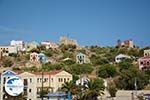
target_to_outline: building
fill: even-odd
[[[48,62],[48,60],[47,56],[43,53],[39,53],[38,55],[39,59],[39,61],[43,63]]]
[[[17,51],[25,51],[25,45],[24,41],[18,40],[12,40],[10,43],[10,45],[16,47],[17,49]]]
[[[150,49],[148,50],[144,50],[144,57],[149,56],[150,56]]]
[[[76,62],[80,64],[86,63],[90,63],[90,59],[84,54],[80,52],[80,54],[79,52],[76,56]]]
[[[0,100],[5,100],[6,96],[8,96],[5,91],[4,89],[4,85],[6,80],[7,79],[13,76],[19,76],[22,80],[24,84],[24,90],[22,94],[21,94],[25,100],[37,100],[37,98],[39,95],[41,91],[42,85],[43,82],[43,89],[46,90],[48,91],[46,92],[56,92],[64,83],[72,80],[72,75],[69,73],[65,71],[61,70],[56,70],[45,72],[41,73],[43,72],[26,72],[14,71],[8,70],[2,73],[1,74],[1,81],[0,88],[1,86],[0,95]],[[14,99],[17,100],[17,99],[18,98]]]
[[[150,56],[145,56],[147,57],[142,57],[138,59],[139,69],[144,70],[150,70]]]
[[[44,88],[50,89],[49,90],[49,91],[54,92],[56,92],[62,85],[63,84],[66,82],[73,80],[72,79],[72,75],[69,73],[65,71],[59,70],[53,70],[55,71],[43,72],[44,78],[43,77],[44,85],[43,83]],[[35,74],[37,78],[37,92],[40,92],[42,80],[42,73],[40,72],[33,72],[33,74]]]
[[[69,45],[73,45],[78,46],[78,44],[76,40],[72,39],[69,38],[65,36],[61,36],[60,39],[60,44]]]
[[[42,62],[43,63],[48,62],[48,59],[44,53],[39,53],[39,54],[35,52],[34,52],[30,54],[30,61],[33,62]]]
[[[130,59],[131,57],[127,55],[121,54],[117,55],[115,58],[115,62],[118,63],[125,59]]]
[[[82,77],[77,80],[76,81],[76,85],[80,85],[84,86],[87,85],[90,80],[88,77],[84,76]]]
[[[123,41],[119,40],[117,42],[117,47],[127,47],[134,48],[135,46],[132,39],[130,39],[128,40]]]
[[[38,62],[39,60],[39,54],[35,52],[34,52],[30,54],[30,61],[33,62]]]
[[[46,47],[46,49],[49,49],[50,48],[54,49],[58,48],[58,44],[54,43],[56,42],[48,41],[42,41],[41,44],[42,45]]]
[[[12,53],[16,54],[17,52],[17,48],[14,46],[0,46],[0,52],[1,56],[10,56],[8,55]]]

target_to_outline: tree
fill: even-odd
[[[106,64],[108,65],[104,65],[100,67],[99,66],[98,76],[104,78],[115,77],[113,76],[117,75],[116,66],[115,66],[111,64]]]
[[[115,81],[116,83],[117,88],[121,89],[130,90],[134,90],[135,88],[135,79],[136,77],[137,85],[137,89],[140,90],[138,89],[143,89],[146,84],[147,86],[148,82],[148,78],[143,71],[141,71],[137,68],[134,66],[132,67],[128,68],[130,69],[125,69],[121,71],[120,76],[118,80],[119,81]]]
[[[88,74],[92,72],[93,70],[92,65],[90,64],[74,64],[70,66],[68,70],[70,72],[73,74],[79,74],[77,75],[82,74]]]
[[[73,93],[73,95],[78,93],[76,84],[72,81],[68,82],[67,82],[63,84],[60,90],[66,92],[66,93],[71,92],[72,95]]]
[[[126,69],[130,69],[129,68],[134,66],[130,60],[127,59],[123,61],[118,64],[119,70],[121,71]]]
[[[42,68],[40,70],[48,71],[51,70],[60,70],[64,68],[64,64],[62,63],[50,64],[52,63],[44,63],[46,64],[42,64]]]
[[[115,97],[116,97],[117,89],[116,85],[113,81],[109,83],[108,82],[108,86],[107,89],[109,93],[112,98]]]
[[[65,65],[72,65],[76,63],[76,62],[70,59],[63,62]]]
[[[105,88],[103,79],[97,78],[95,79],[91,79],[88,83],[86,88],[85,86],[85,89],[83,91],[83,95],[81,99],[82,100],[99,100],[97,99],[98,95],[102,95]]]
[[[96,55],[92,55],[90,59],[91,59],[92,64],[96,66],[97,65],[102,65],[110,63],[109,62],[107,58],[98,56]]]

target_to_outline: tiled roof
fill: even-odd
[[[61,70],[55,70],[51,71],[44,71],[43,74],[46,75],[55,75],[63,71]],[[30,72],[33,74],[38,75],[42,75],[42,71],[40,72]]]
[[[53,70],[51,71],[43,71],[43,75],[55,75],[63,71],[61,70]],[[25,71],[14,70],[12,70],[18,74],[25,73],[23,72],[27,72],[37,75],[42,75],[42,70],[41,72],[37,72]]]

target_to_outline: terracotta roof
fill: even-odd
[[[54,70],[50,71],[43,71],[43,75],[55,75],[63,71],[64,70]],[[38,72],[25,71],[14,70],[12,70],[18,74],[25,73],[23,72],[27,72],[37,75],[42,75],[42,71]]]
[[[14,72],[18,74],[24,73],[22,72],[24,71],[17,70],[11,70]]]
[[[44,71],[43,74],[46,75],[55,75],[63,71],[61,70],[55,70],[51,71]],[[30,72],[33,74],[38,75],[42,75],[42,71],[40,72]]]

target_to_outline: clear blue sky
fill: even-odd
[[[123,40],[128,39],[133,39],[136,44],[140,46],[150,46],[150,0],[0,0],[0,44],[7,44],[10,40],[15,39],[19,39],[29,41],[36,40],[34,41],[50,40],[58,42],[60,35],[68,35],[72,38],[77,39],[78,43],[82,45],[94,45],[111,46],[115,45],[118,38]]]

